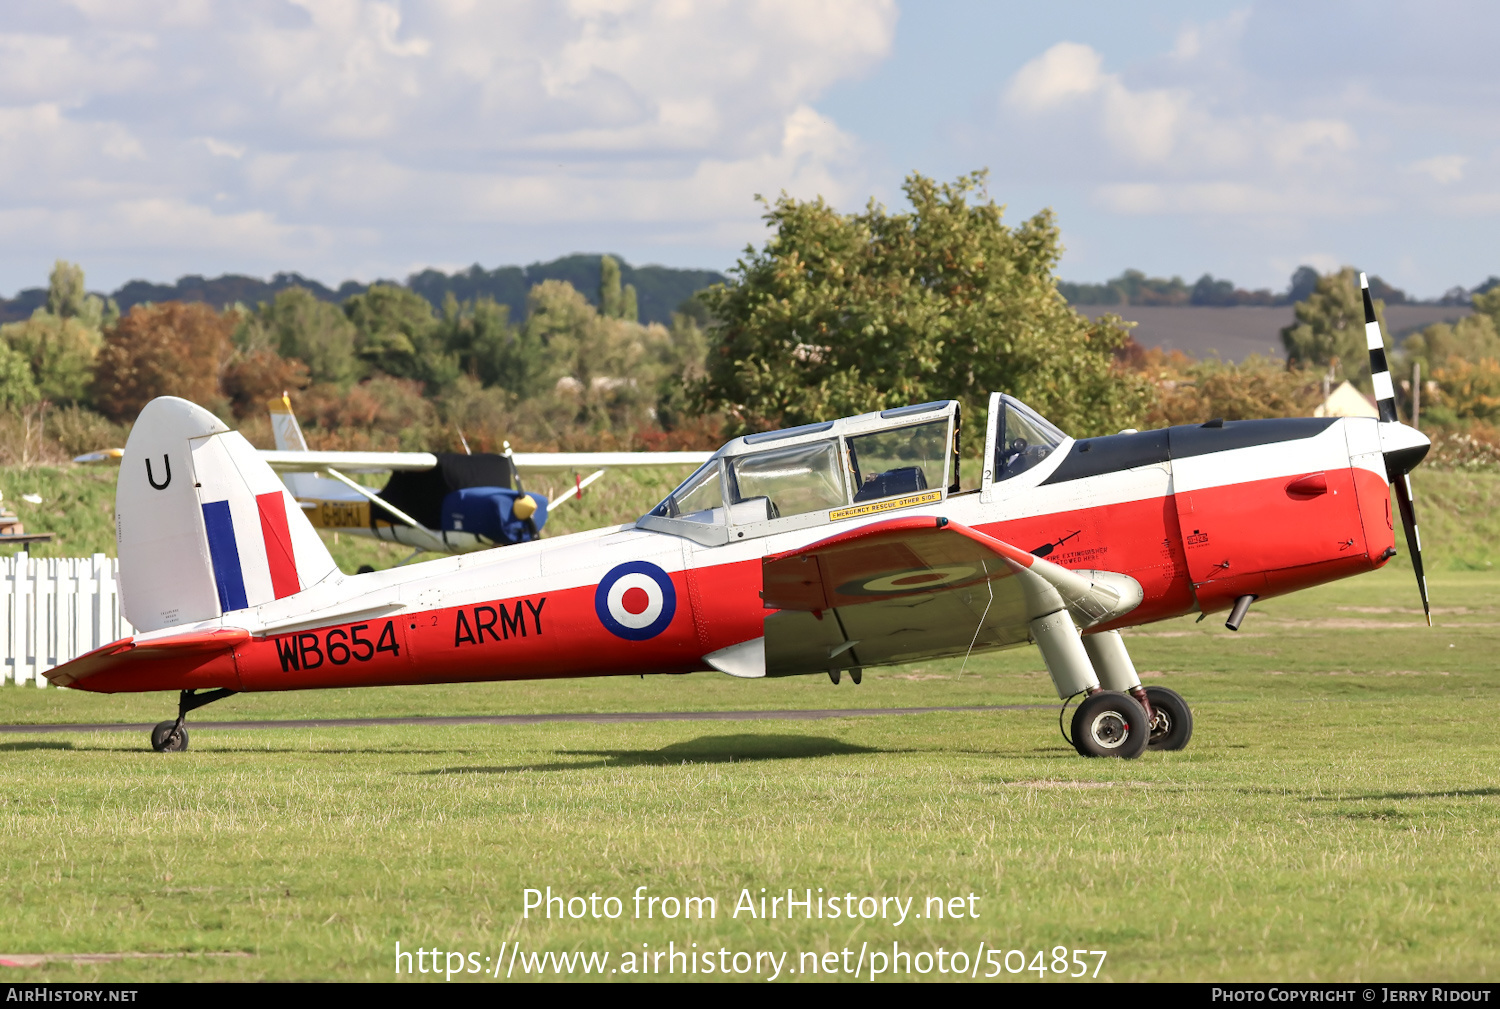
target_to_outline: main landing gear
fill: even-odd
[[[152,729],[150,736],[152,749],[157,752],[179,752],[187,749],[189,737],[184,723],[187,712],[232,695],[237,692],[224,687],[199,693],[194,690],[183,690],[180,695],[178,715],[176,719],[161,722]]]
[[[1031,621],[1032,636],[1040,648],[1059,695],[1065,702],[1059,717],[1060,728],[1070,699],[1085,695],[1072,717],[1071,734],[1063,733],[1080,755],[1091,757],[1113,756],[1131,759],[1148,750],[1178,750],[1186,746],[1192,735],[1192,715],[1182,696],[1164,686],[1143,687],[1118,631],[1108,631],[1082,637],[1065,609]]]

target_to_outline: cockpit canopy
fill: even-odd
[[[641,527],[676,533],[704,543],[718,543],[911,505],[939,502],[957,483],[957,439],[959,403],[943,400],[795,428],[748,435],[730,442],[638,523]]]
[[[810,425],[748,435],[727,444],[636,524],[640,527],[680,535],[709,545],[940,502],[959,490],[960,403],[949,400],[915,405]],[[997,483],[1036,467],[1067,439],[1066,435],[1024,404],[1005,394],[991,397],[994,458],[986,461]]]

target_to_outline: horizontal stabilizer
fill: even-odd
[[[247,629],[227,627],[152,638],[129,637],[107,644],[49,670],[45,674],[50,682],[57,686],[71,686],[94,675],[138,662],[196,655],[208,656],[227,651],[251,638]]]

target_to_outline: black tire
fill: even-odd
[[[1144,708],[1132,697],[1121,692],[1100,691],[1086,698],[1075,711],[1072,723],[1072,741],[1079,754],[1086,757],[1116,757],[1132,760],[1145,751],[1149,738],[1148,722]]]
[[[178,752],[186,750],[188,746],[188,733],[184,726],[179,728],[175,720],[168,720],[160,723],[154,727],[150,735],[152,749],[158,752]]]
[[[359,566],[357,570],[356,574],[374,573],[375,569],[370,565],[367,564]]]
[[[1155,715],[1151,728],[1149,748],[1153,750],[1170,751],[1184,749],[1192,737],[1193,720],[1190,708],[1178,692],[1162,686],[1149,686],[1145,688],[1147,697]]]

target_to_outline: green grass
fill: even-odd
[[[784,721],[195,732],[188,753],[152,755],[135,733],[4,735],[0,870],[9,912],[0,924],[0,952],[231,951],[250,955],[8,970],[7,980],[391,979],[395,945],[496,954],[507,940],[529,949],[621,951],[697,942],[704,949],[811,952],[901,943],[905,949],[1108,949],[1101,977],[1116,980],[1487,980],[1499,974],[1500,736],[1493,725],[1500,632],[1500,575],[1444,571],[1432,579],[1438,627],[1422,626],[1408,572],[1388,571],[1257,606],[1237,636],[1214,621],[1159,624],[1129,638],[1147,680],[1176,687],[1195,705],[1196,735],[1188,750],[1129,762],[1081,760],[1061,742],[1052,710]],[[191,717],[198,719],[436,713],[1048,703],[1051,693],[1034,649],[957,661],[869,673],[862,687],[815,677],[757,684],[715,674],[233,697]],[[978,920],[760,921],[729,917],[740,888],[913,897],[979,894]],[[12,686],[0,691],[5,721],[157,720],[171,709],[165,694],[116,698]],[[621,896],[628,910],[618,921],[522,919],[522,888],[550,886],[566,894]],[[628,897],[642,884],[652,893],[717,897],[719,917],[695,922],[630,919]]]

